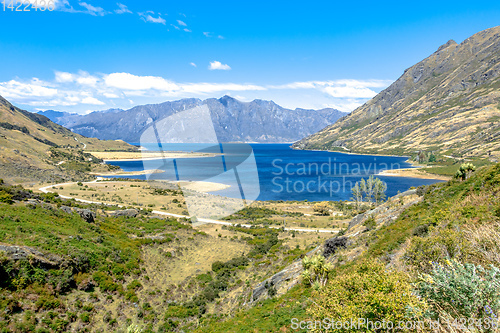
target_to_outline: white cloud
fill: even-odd
[[[367,88],[361,87],[332,87],[328,86],[330,87],[325,87],[324,91],[333,97],[340,98],[347,98],[345,97],[354,98],[371,98],[376,96],[376,92]]]
[[[178,85],[161,77],[149,76],[138,76],[128,73],[112,73],[104,77],[104,80],[107,86],[127,90],[146,90],[150,89],[163,90],[173,90],[178,89]]]
[[[231,70],[231,68],[230,66],[226,64],[222,64],[221,62],[217,61],[212,61],[214,62],[210,62],[209,69],[210,70]]]
[[[102,95],[107,98],[112,99],[119,98],[119,95],[118,95],[114,93],[103,92],[103,94]]]
[[[177,23],[181,26],[186,26],[188,25],[184,22],[180,20],[177,20]]]
[[[259,91],[266,90],[266,88],[262,86],[255,85],[249,84],[221,83],[189,83],[187,84],[182,84],[181,88],[183,92],[198,94],[202,94],[218,92],[225,91]]]
[[[239,100],[246,101],[254,99],[261,99],[272,100],[281,105],[292,109],[298,107],[315,109],[327,107],[331,107],[344,111],[351,111],[368,100],[391,83],[387,80],[360,80],[302,81],[292,82],[280,85],[262,85],[250,83],[224,82],[178,82],[159,76],[142,76],[124,72],[104,74],[92,74],[81,70],[74,73],[61,71],[55,71],[53,80],[45,81],[35,78],[24,80],[18,78],[4,82],[0,82],[0,94],[14,103],[35,108],[48,108],[76,112],[83,112],[89,109],[88,104],[100,109],[113,108],[127,108],[131,105],[158,103],[168,100],[197,97],[201,98],[214,97],[219,97],[225,94],[236,96]],[[211,66],[218,68],[226,66],[219,62],[212,62]],[[194,61],[191,66],[196,67]]]
[[[55,74],[55,78],[56,82],[73,82],[74,80],[73,74],[66,72],[60,72],[56,71]]]
[[[119,8],[114,11],[117,14],[119,14],[132,13],[132,11],[130,11],[126,5],[119,3],[117,3],[117,4]]]
[[[150,11],[147,12],[143,13],[138,13],[138,14],[144,22],[148,22],[161,24],[166,25],[166,20],[161,17],[160,15],[156,18],[150,15],[155,13],[152,12]]]
[[[182,29],[186,32],[193,32],[189,29],[186,28]]]
[[[105,105],[105,103],[93,97],[87,97],[81,100],[82,105],[83,104],[98,105]]]
[[[381,88],[386,87],[392,82],[388,80],[360,80],[347,79],[343,80],[323,81],[314,81],[294,82],[283,85],[269,86],[272,89],[316,89],[336,98],[372,98],[378,93],[369,88]]]
[[[340,111],[349,112],[357,108],[362,105],[367,101],[365,100],[348,99],[346,100],[341,100],[335,103],[327,104],[323,104],[322,107],[327,108],[331,108],[336,109]]]
[[[56,71],[55,74],[55,78],[56,82],[64,83],[67,82],[75,82],[81,85],[94,86],[96,85],[99,79],[99,78],[96,77],[91,75],[87,72],[83,71],[79,71],[78,74],[74,74],[66,72],[62,72]]]
[[[198,67],[197,66],[194,62],[191,62],[190,65],[194,67]]]
[[[176,29],[176,30],[180,30],[181,29],[177,26],[173,24],[170,25]]]
[[[83,7],[87,10],[87,13],[96,16],[103,16],[107,14],[107,13],[103,8],[94,6],[85,2],[79,2],[79,5]]]
[[[39,97],[52,97],[58,95],[58,90],[56,89],[37,84],[37,80],[32,80],[32,83],[26,83],[20,82],[16,80],[10,80],[9,82],[0,82],[0,94],[6,98],[28,100]]]
[[[215,37],[212,32],[203,32],[203,35],[206,37],[210,38]],[[221,39],[225,39],[225,37],[221,35],[217,35],[216,38]]]

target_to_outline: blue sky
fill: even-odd
[[[460,42],[477,32],[500,24],[500,1],[479,1],[473,2],[445,1],[396,2],[274,1],[137,1],[56,0],[54,11],[13,12],[0,8],[0,94],[15,104],[31,111],[51,109],[82,113],[111,108],[129,108],[137,104],[155,103],[189,97],[207,98],[228,95],[247,101],[257,98],[270,99],[286,107],[320,108],[333,107],[347,111],[365,102],[400,76],[404,70],[431,54],[450,39]]]

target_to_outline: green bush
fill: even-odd
[[[490,269],[485,269],[479,265],[467,264],[462,264],[455,260],[447,260],[445,264],[433,263],[432,271],[428,274],[421,275],[417,287],[418,294],[426,299],[433,309],[432,315],[437,319],[438,312],[442,311],[456,318],[479,318],[484,319],[489,318],[493,315],[497,315],[500,309],[500,269],[494,266],[490,266]]]
[[[194,307],[190,307],[175,305],[170,305],[167,310],[165,314],[165,320],[167,320],[170,318],[186,318],[198,315],[199,311],[198,307],[192,306]]]
[[[91,314],[87,312],[82,312],[84,313],[80,314],[80,320],[85,323],[89,323],[91,318]]]
[[[432,269],[432,262],[444,263],[446,259],[458,258],[459,259],[466,258],[468,253],[470,252],[469,245],[462,232],[448,229],[439,229],[434,235],[423,238],[421,237],[413,237],[405,253],[404,257],[407,263],[424,271],[428,271]]]
[[[314,303],[307,311],[316,320],[322,320],[326,318],[337,321],[356,321],[361,318],[373,321],[389,321],[396,322],[407,319],[407,306],[414,308],[426,308],[412,292],[412,286],[407,275],[401,272],[390,272],[386,271],[384,264],[378,261],[371,260],[357,264],[334,279],[325,287],[316,292],[312,296]],[[367,327],[358,327],[359,331],[366,332],[370,331]]]
[[[8,193],[3,190],[0,190],[0,202],[10,204],[14,203],[13,202],[13,197],[12,195]]]
[[[53,296],[40,296],[36,302],[35,303],[36,308],[40,310],[41,309],[47,310],[59,308],[61,305],[61,301]]]

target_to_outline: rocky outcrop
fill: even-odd
[[[283,294],[299,282],[301,272],[303,271],[302,260],[297,260],[284,269],[258,284],[253,290],[251,299],[253,303],[258,300]],[[318,246],[306,254],[306,256],[311,256],[318,252],[323,246]]]
[[[88,209],[85,209],[75,208],[75,210],[85,221],[89,223],[93,223],[95,220],[96,216],[95,212],[92,211]]]
[[[380,219],[384,216],[384,223],[388,223],[395,220],[399,215],[401,211],[401,207],[405,208],[421,200],[421,198],[417,198],[410,201],[402,206],[396,206],[391,205],[387,202],[373,209],[357,215],[349,221],[348,230],[352,229],[355,225],[363,224],[368,218],[372,217]],[[412,189],[398,194],[390,198],[390,202],[405,197],[407,197],[418,194],[416,189]]]
[[[115,216],[116,217],[123,217],[121,216],[130,217],[135,217],[140,213],[135,209],[128,209],[124,210],[118,210],[111,213],[111,215]]]
[[[52,254],[45,254],[33,248],[24,246],[8,245],[4,245],[0,244],[0,252],[4,252],[8,259],[17,261],[18,260],[29,260],[35,265],[47,268],[56,268],[61,266],[64,260],[60,257],[56,255]]]
[[[262,282],[257,285],[254,289],[252,293],[252,301],[256,301],[269,296],[273,296],[283,289],[288,290],[292,287],[297,283],[303,268],[302,269],[302,265],[301,260],[297,260],[289,266],[283,270]]]
[[[323,256],[326,258],[333,255],[337,252],[338,249],[343,249],[347,247],[349,241],[347,237],[334,237],[325,241],[324,246],[323,252]]]

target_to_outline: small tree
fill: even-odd
[[[469,178],[470,178],[471,174],[476,170],[476,167],[471,163],[463,163],[457,171],[454,176],[454,178],[460,179],[463,181]]]
[[[375,179],[373,175],[370,175],[368,179],[366,180],[365,191],[365,195],[368,202],[372,202],[373,194],[374,196]]]
[[[380,178],[376,178],[374,182],[374,198],[376,203],[382,202],[385,198],[386,196],[385,192],[387,189],[387,184],[379,179]]]
[[[357,207],[359,210],[360,204],[362,201],[362,195],[363,197],[362,191],[359,185],[359,182],[356,182],[355,186],[351,189],[352,195],[352,200],[356,202]]]
[[[320,202],[316,204],[315,204],[313,208],[314,212],[318,213],[319,215],[326,216],[330,215],[330,208],[326,202]]]
[[[326,261],[325,257],[321,255],[316,255],[311,258],[307,257],[303,257],[302,263],[304,270],[302,273],[302,276],[304,283],[315,287],[316,290],[326,285],[330,273],[333,269],[333,265]]]
[[[436,161],[436,156],[432,153],[431,152],[428,160],[429,163],[435,163]]]

